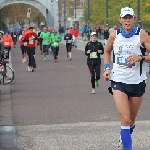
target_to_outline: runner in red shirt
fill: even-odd
[[[2,42],[4,46],[4,50],[6,50],[6,54],[7,53],[5,57],[6,60],[5,61],[9,62],[9,52],[11,49],[11,48],[14,44],[12,38],[9,34],[10,33],[6,32],[1,41]]]
[[[27,40],[27,52],[29,59],[28,67],[28,71],[32,71],[33,72],[36,67],[35,58],[35,50],[37,43],[37,35],[34,31],[33,33],[33,27],[31,27],[29,28],[30,32],[26,34],[24,38],[25,40],[26,42]]]
[[[26,43],[28,42],[24,42],[25,33],[26,32],[22,31],[22,35],[19,36],[20,47],[22,52],[22,63],[26,62]]]
[[[75,39],[74,40],[74,45],[77,49],[77,38],[79,34],[79,32],[75,27],[71,30],[71,34],[74,35]]]

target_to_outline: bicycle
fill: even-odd
[[[0,63],[0,73],[2,77],[1,81],[0,79],[0,84],[4,84],[3,85],[11,83],[14,79],[14,72],[10,66],[6,64],[9,62],[5,61],[5,60],[7,56],[8,52],[8,51],[6,48],[4,51],[4,57]]]

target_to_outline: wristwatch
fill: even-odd
[[[141,55],[137,56],[139,57],[139,61],[143,61],[142,62],[145,60],[145,56]]]
[[[104,69],[104,73],[106,70],[110,70],[110,68],[109,67],[105,68]]]

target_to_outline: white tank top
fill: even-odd
[[[116,37],[113,46],[113,68],[111,71],[110,75],[110,79],[116,82],[120,82],[128,84],[137,84],[147,79],[146,74],[146,67],[147,63],[145,62],[142,63],[142,65],[140,65],[140,62],[136,62],[132,64],[128,63],[126,58],[130,55],[132,54],[139,55],[146,55],[146,51],[142,46],[140,42],[140,33],[141,29],[139,28],[137,28],[135,35],[130,38],[127,38],[123,37],[119,30],[116,31]]]

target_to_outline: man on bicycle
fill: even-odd
[[[6,30],[6,32],[4,36],[3,36],[2,40],[1,40],[4,46],[4,50],[5,54],[4,52],[4,57],[8,63],[9,61],[9,52],[11,49],[11,48],[14,44],[13,40],[12,39],[12,38]]]

